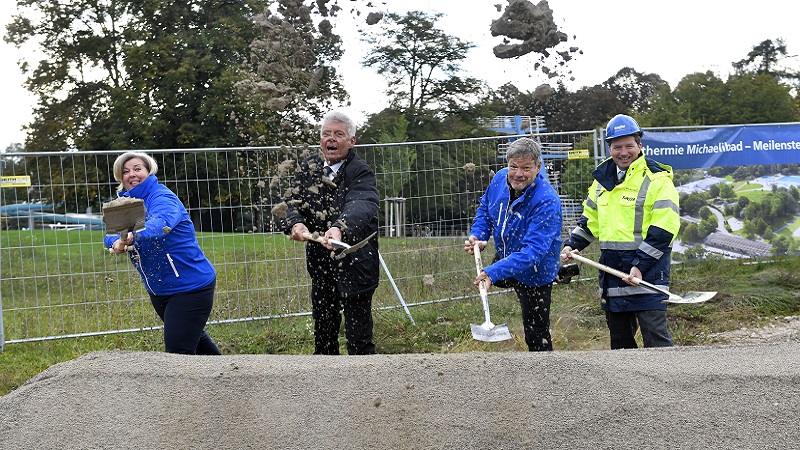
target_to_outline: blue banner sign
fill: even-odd
[[[645,131],[642,141],[644,154],[675,169],[709,168],[716,166],[732,166],[800,163],[800,123],[736,126],[719,127],[687,132],[673,131],[665,132]]]

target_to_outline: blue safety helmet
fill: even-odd
[[[618,114],[609,121],[606,130],[605,141],[608,142],[616,138],[632,135],[642,136],[643,132],[636,121],[632,117],[622,114]]]

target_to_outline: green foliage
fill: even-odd
[[[250,19],[259,3],[255,0],[219,1],[204,2],[194,1],[165,3],[155,1],[81,0],[67,3],[31,0],[8,29],[7,39],[18,45],[35,42],[45,57],[28,77],[27,86],[40,100],[25,148],[44,151],[146,148],[179,148],[209,146],[236,145],[243,143],[231,118],[237,109],[237,103],[231,99],[232,79],[226,75],[230,67],[239,64],[253,35]]]
[[[625,67],[619,71],[612,77],[603,83],[603,86],[608,88],[614,93],[616,98],[624,104],[627,112],[639,112],[646,111],[650,108],[650,104],[663,87],[668,87],[668,84],[656,74],[646,74],[640,73],[629,67]]]
[[[706,207],[706,199],[703,193],[695,192],[687,194],[681,194],[679,202],[682,214],[689,215],[695,217],[699,215],[701,208]]]
[[[788,51],[783,39],[777,38],[774,42],[771,40],[766,40],[753,47],[745,59],[731,63],[738,74],[749,73],[754,73],[759,75],[764,74],[768,75],[778,80],[786,80],[790,82],[795,82],[800,79],[800,73],[780,68],[780,64],[781,60],[795,57],[788,55]]]
[[[403,111],[407,117],[412,138],[416,129],[422,121],[452,114],[468,105],[470,97],[481,90],[481,82],[475,78],[459,76],[460,64],[467,56],[467,52],[475,45],[446,34],[436,27],[436,22],[442,14],[429,15],[421,11],[410,11],[404,16],[392,13],[384,15],[388,25],[375,35],[369,36],[364,40],[374,46],[361,63],[366,67],[377,68],[377,73],[387,78],[388,86],[387,93],[391,100],[393,108]]]
[[[246,102],[246,109],[236,118],[239,130],[248,137],[248,145],[276,145],[319,141],[313,127],[315,122],[309,123],[309,117],[319,121],[334,101],[343,102],[348,98],[341,82],[341,76],[332,68],[342,55],[341,38],[333,32],[329,20],[323,19],[317,26],[318,18],[309,13],[309,8],[300,2],[280,2],[276,14],[267,9],[252,18],[257,32],[253,40],[248,44],[247,62],[233,69],[239,79],[234,85],[239,98]]]
[[[586,198],[590,186],[593,180],[592,173],[595,168],[595,164],[594,160],[590,158],[578,159],[570,160],[565,163],[562,179],[562,193],[573,199],[582,201]]]
[[[794,101],[791,96],[792,86],[781,83],[771,75],[765,74],[745,74],[740,76],[732,77],[728,80],[729,97],[726,106],[730,113],[728,117],[722,118],[724,122],[718,123],[767,123],[790,122],[795,119]]]

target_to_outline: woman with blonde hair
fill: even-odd
[[[117,196],[142,199],[145,207],[145,227],[140,231],[105,237],[105,245],[115,254],[129,253],[131,261],[141,276],[155,311],[163,321],[165,350],[170,353],[220,355],[219,349],[204,329],[212,309],[216,282],[216,271],[199,246],[193,224],[182,202],[170,189],[159,183],[156,175],[158,165],[152,156],[139,152],[128,152],[119,156],[114,163],[113,172],[115,179],[120,182]]]

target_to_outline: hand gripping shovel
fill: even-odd
[[[508,328],[505,324],[495,325],[491,322],[488,301],[488,294],[483,282],[478,284],[485,318],[485,322],[482,325],[470,324],[472,333],[474,339],[486,342],[496,342],[511,339],[511,335]],[[475,241],[474,248],[475,262],[478,276],[483,271],[479,243]]]
[[[119,197],[102,205],[102,219],[106,229],[106,234],[110,236],[126,234],[130,232],[138,232],[145,229],[145,212],[144,201],[138,198],[124,197]],[[131,250],[133,246],[126,246],[125,251]],[[113,249],[109,248],[109,252],[113,254]]]
[[[635,277],[630,280],[636,285],[644,287],[668,297],[661,302],[668,303],[676,303],[681,304],[705,302],[715,296],[718,292],[710,292],[692,291],[685,293],[681,296],[671,293],[667,290]],[[629,275],[622,272],[599,263],[573,252],[571,257],[576,260],[587,264],[605,272],[621,278],[625,278]]]
[[[328,242],[331,246],[343,249],[343,251],[333,256],[334,259],[339,260],[354,252],[362,247],[378,233],[375,232],[363,240],[351,246],[349,244],[333,239],[328,239]],[[303,233],[303,235],[307,240],[311,240],[322,244],[326,240],[317,233]]]

